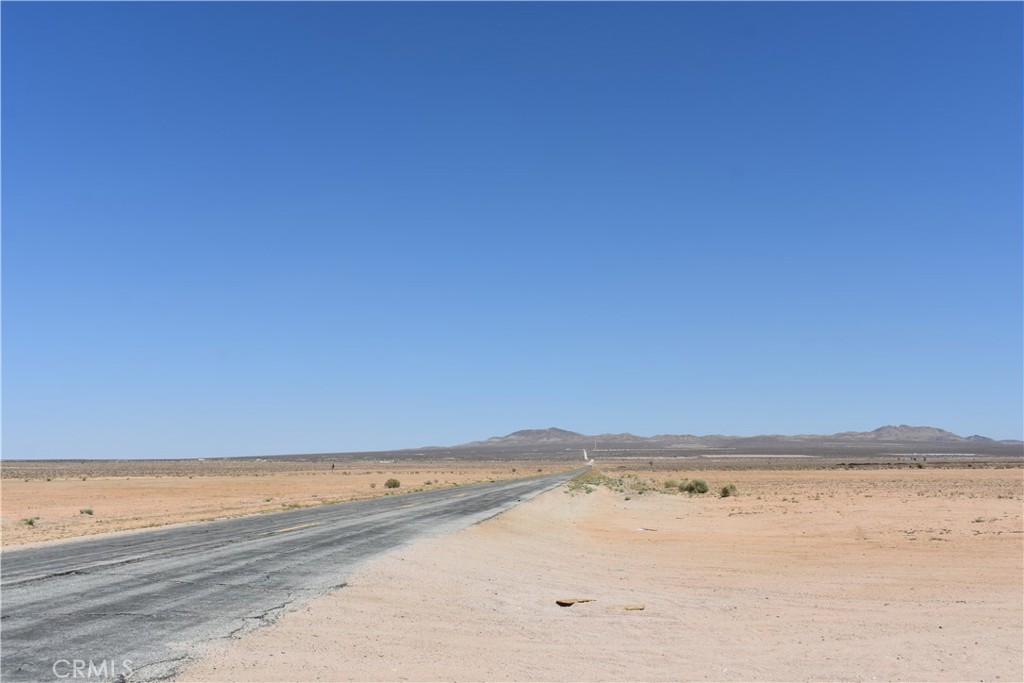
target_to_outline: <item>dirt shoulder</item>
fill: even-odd
[[[843,680],[1024,681],[1022,474],[1020,469],[756,472],[689,472],[713,487],[734,483],[738,496],[636,493],[676,474],[641,472],[642,488],[614,483],[625,473],[611,470],[611,479],[601,486],[552,491],[487,522],[446,537],[421,542],[372,562],[343,588],[283,617],[274,625],[212,650],[182,674],[182,681],[449,680],[677,681],[682,680]],[[554,601],[565,597],[595,600],[563,608]]]
[[[192,461],[77,461],[4,464],[0,494],[0,531],[3,548],[92,535],[275,511],[547,473],[571,469],[576,463],[532,462],[424,462],[327,461],[314,463],[279,461]],[[390,477],[399,480],[399,489],[388,489],[384,486]]]

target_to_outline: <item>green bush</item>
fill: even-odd
[[[720,497],[724,498],[736,495],[737,489],[733,484],[729,484],[722,487],[720,491]]]
[[[80,514],[91,515],[95,514],[92,508],[82,508],[84,509],[80,509]]]
[[[693,494],[702,494],[707,493],[709,489],[708,484],[703,480],[699,479],[695,479],[680,485],[680,491],[681,491]]]
[[[395,478],[390,478],[384,484],[385,488],[391,489],[395,489],[400,487],[400,482]]]
[[[675,480],[669,479],[664,482],[664,488],[671,489],[678,488],[679,482]]]

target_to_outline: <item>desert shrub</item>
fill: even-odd
[[[95,514],[92,508],[82,508],[84,509],[80,509],[80,514],[91,515]]]
[[[384,484],[385,488],[391,489],[395,489],[400,487],[400,482],[395,478],[390,478]]]
[[[704,480],[698,479],[694,479],[680,486],[681,491],[693,494],[702,494],[707,493],[709,489],[708,485]]]
[[[609,484],[609,479],[598,470],[592,470],[588,472],[578,476],[568,483],[568,491],[575,493],[581,491],[590,492],[586,489],[591,489],[602,484]]]
[[[720,497],[724,498],[727,497],[734,496],[737,491],[736,487],[732,483],[722,487],[720,491]]]
[[[371,482],[370,484],[370,488],[373,489],[377,488],[376,487],[376,483],[375,482]]]
[[[27,526],[35,526],[35,522],[40,518],[36,517],[31,517],[29,518],[25,518],[20,521]]]
[[[678,488],[679,482],[673,479],[669,479],[664,482],[664,487],[668,489],[673,489]]]

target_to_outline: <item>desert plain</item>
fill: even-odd
[[[505,460],[457,461],[440,460],[426,462],[364,459],[293,460],[277,458],[246,459],[5,461],[0,486],[0,537],[5,547],[177,524],[264,513],[526,476],[570,469],[579,463]],[[391,490],[386,487],[388,479],[397,479],[399,487]]]
[[[1018,462],[977,465],[903,463],[855,467],[777,460],[769,467],[745,463],[625,459],[599,462],[589,475],[458,533],[411,543],[371,561],[338,590],[281,616],[273,625],[234,639],[196,645],[179,681],[415,681],[458,680],[585,681],[781,680],[1024,681],[1024,470]],[[555,461],[399,462],[251,464],[232,472],[201,464],[155,472],[32,473],[5,467],[3,482],[4,547],[83,535],[380,495],[386,478],[400,478],[403,491],[568,469],[577,463]],[[698,478],[709,484],[705,494],[681,492],[678,485]]]

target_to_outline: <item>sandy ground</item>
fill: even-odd
[[[218,646],[180,675],[181,681],[420,681],[443,680],[587,681],[778,680],[1024,681],[1024,529],[1022,525],[1023,471],[1003,469],[687,473],[705,479],[714,489],[734,482],[738,496],[637,493],[637,480],[620,494],[606,486],[552,491],[489,521],[450,536],[419,542],[370,563],[344,588],[280,618],[275,625]],[[556,598],[594,598],[594,602],[559,608]],[[650,487],[675,473],[645,473]]]
[[[367,498],[386,494],[385,481],[394,476],[402,485],[391,493],[403,493],[570,469],[570,464],[537,462],[422,462],[416,463],[344,462],[298,462],[248,461],[181,461],[177,463],[149,461],[51,462],[4,464],[0,500],[0,537],[5,547],[185,522],[206,520]]]

